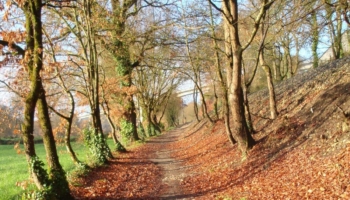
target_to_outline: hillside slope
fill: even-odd
[[[240,154],[236,146],[232,147],[228,141],[224,132],[223,122],[219,121],[213,126],[204,121],[189,128],[181,137],[182,139],[172,144],[172,149],[179,149],[171,155],[176,159],[182,160],[188,170],[188,176],[182,180],[182,190],[185,196],[198,199],[337,199],[350,199],[350,120],[343,115],[350,112],[350,58],[346,58],[315,69],[286,81],[276,86],[277,99],[279,116],[276,120],[269,120],[269,105],[267,95],[268,91],[260,91],[250,95],[249,100],[256,133],[253,137],[259,142],[250,152],[247,160],[241,161]]]

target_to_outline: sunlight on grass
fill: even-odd
[[[28,167],[24,153],[17,154],[15,148],[14,150],[14,145],[0,145],[0,198],[5,200],[10,199],[15,199],[16,195],[20,194],[24,190],[20,187],[16,186],[16,182],[20,182],[27,181],[29,178]],[[58,145],[57,148],[58,153],[60,162],[65,171],[68,173],[74,169],[75,167],[70,157],[66,150],[64,145]],[[88,159],[88,151],[82,142],[73,142],[72,146],[78,157],[81,161],[86,162]],[[43,144],[36,144],[35,146],[38,157],[45,162],[46,162],[45,150]],[[114,145],[112,140],[107,140],[108,145],[109,145],[113,151]],[[21,150],[23,151],[23,146],[21,146]]]

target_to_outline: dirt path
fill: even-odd
[[[164,193],[159,197],[162,199],[185,199],[181,190],[180,184],[186,176],[185,170],[183,166],[182,161],[174,159],[171,155],[174,152],[178,151],[178,149],[172,149],[171,144],[181,139],[182,134],[187,127],[186,125],[182,127],[174,130],[164,134],[158,137],[154,138],[147,142],[147,145],[153,145],[157,146],[158,151],[155,151],[154,158],[149,159],[158,165],[162,170],[162,182],[161,191]]]
[[[111,160],[108,165],[92,170],[87,176],[78,178],[72,182],[70,188],[75,199],[92,199],[90,200],[122,199],[186,199],[182,192],[180,185],[186,175],[182,162],[172,157],[173,152],[179,151],[179,149],[173,149],[174,143],[180,139],[185,132],[186,126],[165,133],[160,136],[152,138],[137,148],[130,149],[127,153],[116,154],[116,159]]]

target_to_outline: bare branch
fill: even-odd
[[[4,46],[8,46],[9,48],[14,50],[15,51],[20,55],[21,55],[23,58],[25,54],[25,50],[19,46],[17,44],[2,40],[0,40],[0,45]]]

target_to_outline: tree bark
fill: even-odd
[[[229,140],[233,146],[236,142],[233,136],[230,125],[230,108],[228,96],[228,88],[231,82],[232,78],[232,70],[233,64],[231,42],[230,31],[228,18],[224,17],[224,29],[225,53],[228,63],[226,67],[226,83],[225,83],[222,72],[221,73],[221,68],[219,60],[218,50],[216,50],[216,52],[215,56],[216,56],[217,73],[219,77],[222,88],[223,94],[223,108],[224,116],[225,130]],[[228,7],[223,5],[223,9],[225,13],[229,13]],[[212,34],[215,34],[214,30],[212,28]],[[216,41],[215,40],[216,49],[218,48]],[[213,24],[213,20],[212,18],[212,22]]]
[[[51,123],[48,110],[48,106],[46,101],[44,89],[42,87],[38,101],[38,115],[41,128],[43,132],[43,140],[46,153],[46,157],[48,165],[49,176],[51,184],[52,191],[54,195],[58,197],[58,199],[73,199],[70,193],[68,182],[64,171],[62,167],[59,162],[55,141],[53,134],[52,129]]]
[[[266,75],[268,87],[269,93],[269,99],[270,111],[270,115],[271,119],[276,119],[276,118],[278,114],[276,103],[275,92],[273,83],[272,76],[270,68],[266,63],[261,53],[261,65]]]
[[[229,101],[231,104],[231,110],[233,122],[233,136],[238,143],[240,149],[243,155],[246,155],[248,150],[255,144],[255,142],[250,133],[245,119],[243,99],[243,93],[241,85],[242,55],[242,51],[240,49],[240,45],[236,40],[237,49],[233,49],[234,54],[233,55],[234,64],[232,76],[232,82],[229,88]],[[237,35],[236,37],[238,37],[238,33]]]
[[[253,123],[252,122],[250,110],[248,98],[248,87],[245,80],[245,70],[243,66],[243,68],[242,87],[244,103],[245,116],[247,124],[248,129],[250,133],[254,133]]]
[[[197,101],[198,97],[197,89],[198,88],[194,87],[193,92],[193,97],[194,111],[197,122],[198,122],[200,121],[199,116],[198,105]]]

